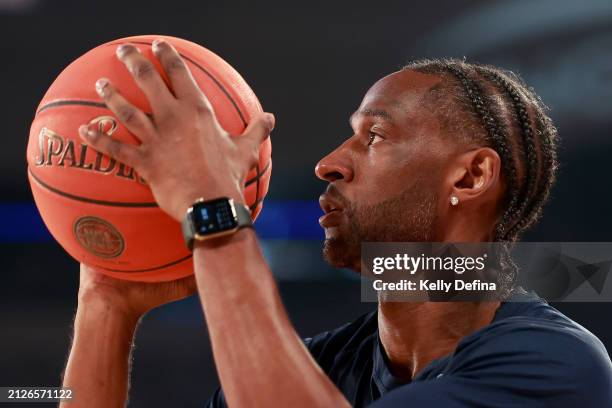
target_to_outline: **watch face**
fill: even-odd
[[[207,235],[234,229],[239,225],[233,208],[228,199],[217,199],[194,205],[192,215],[196,234],[203,235]]]

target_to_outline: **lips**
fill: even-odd
[[[319,223],[321,227],[325,228],[333,226],[338,225],[342,214],[343,208],[340,203],[332,198],[327,194],[325,193],[320,196],[319,201],[320,206],[324,213],[324,215],[319,218]]]
[[[324,213],[330,213],[336,211],[342,211],[343,207],[339,202],[331,197],[328,193],[325,193],[320,196],[319,201],[320,206]]]

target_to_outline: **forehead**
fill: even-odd
[[[384,77],[375,83],[367,92],[361,104],[357,113],[362,112],[385,112],[389,114],[391,120],[398,122],[402,122],[406,118],[412,116],[420,111],[419,107],[422,106],[422,100],[429,90],[432,87],[439,83],[442,79],[434,75],[425,74],[410,70],[401,70]]]

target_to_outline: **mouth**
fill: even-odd
[[[340,203],[334,200],[327,194],[322,194],[319,199],[319,203],[324,213],[324,215],[319,218],[319,223],[321,227],[326,228],[338,225],[342,214],[343,208]]]

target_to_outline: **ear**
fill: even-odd
[[[501,159],[496,151],[487,147],[483,147],[466,152],[457,157],[450,176],[451,196],[457,197],[459,203],[465,203],[490,193],[498,188],[500,183]]]

